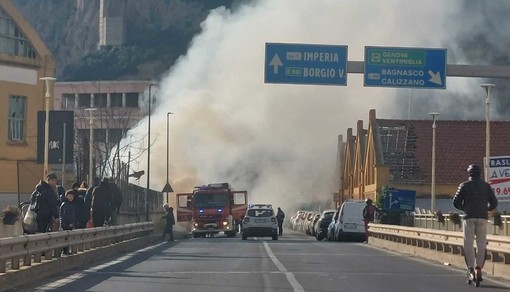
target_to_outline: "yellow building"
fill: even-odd
[[[431,194],[432,168],[432,120],[401,120],[376,118],[376,112],[373,108],[369,113],[368,127],[364,128],[363,121],[358,121],[356,130],[348,128],[343,153],[343,159],[339,173],[341,185],[337,195],[339,203],[348,199],[377,199],[377,195],[385,187],[392,187],[398,189],[415,190],[418,198],[430,198]],[[435,193],[437,198],[451,198],[455,193],[459,184],[467,179],[467,166],[472,163],[479,164],[483,169],[483,159],[485,155],[485,133],[486,125],[484,121],[436,120],[436,138]],[[510,155],[510,121],[491,121],[491,157]]]
[[[38,78],[55,76],[55,62],[51,53],[40,38],[23,17],[10,0],[1,0],[0,5],[0,112],[0,165],[0,206],[13,203],[12,198],[16,198],[16,194],[21,194],[23,199],[33,191],[35,185],[43,176],[43,164],[37,164],[37,112],[45,109],[45,82]],[[53,87],[51,84],[49,92],[52,96]],[[50,97],[50,109],[52,102]]]

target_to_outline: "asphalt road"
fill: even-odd
[[[392,291],[474,291],[478,289],[485,291],[510,291],[510,283],[486,277],[480,289],[466,284],[464,271],[441,265],[385,251],[366,244],[353,242],[316,242],[314,238],[290,231],[277,241],[273,241],[269,238],[250,238],[243,242],[239,237],[233,238],[224,237],[185,239],[170,243],[164,242],[99,265],[79,270],[68,271],[58,277],[47,279],[29,287],[19,288],[11,291],[116,291],[120,292],[179,291],[321,291]]]

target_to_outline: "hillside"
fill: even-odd
[[[126,39],[125,46],[116,48],[108,47],[98,50],[99,30],[99,0],[12,0],[27,20],[38,33],[54,55],[57,62],[57,79],[64,81],[91,80],[144,79],[156,79],[171,66],[179,56],[185,52],[192,37],[200,31],[200,24],[205,18],[210,10],[220,6],[230,7],[235,0],[143,0],[116,0],[124,3],[126,8]]]

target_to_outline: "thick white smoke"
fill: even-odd
[[[334,177],[337,152],[337,135],[345,135],[347,128],[355,128],[357,120],[367,120],[369,109],[376,108],[378,117],[389,118],[408,116],[399,109],[409,100],[398,98],[399,94],[416,91],[363,87],[362,75],[349,73],[347,87],[324,86],[264,84],[265,42],[348,45],[349,60],[363,61],[364,46],[444,47],[455,30],[448,17],[459,9],[460,1],[421,1],[399,0],[384,1],[374,0],[356,1],[262,0],[230,11],[223,8],[214,9],[202,25],[203,31],[195,37],[186,55],[181,57],[161,81],[157,105],[152,115],[151,188],[161,190],[166,181],[166,112],[173,112],[170,118],[170,182],[176,192],[189,192],[195,185],[217,182],[231,182],[236,189],[247,189],[252,203],[269,202],[286,210],[298,208],[301,203],[322,200],[331,202],[336,183]],[[419,93],[445,97],[451,92],[463,94],[475,86],[468,81],[448,79],[448,90],[426,90]],[[144,137],[147,131],[146,120],[130,131],[129,136]],[[437,108],[423,108],[421,115],[413,118],[426,119],[428,112],[442,109]],[[146,161],[142,155],[138,169],[145,169]]]

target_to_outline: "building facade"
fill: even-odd
[[[2,0],[0,4],[0,109],[2,113],[0,121],[0,168],[2,172],[0,179],[0,193],[5,196],[19,194],[23,197],[32,192],[36,184],[43,176],[43,164],[37,164],[37,112],[45,110],[45,102],[49,102],[51,108],[52,98],[45,99],[45,82],[39,79],[43,77],[55,77],[55,62],[51,53],[37,34],[23,17],[10,0]],[[50,86],[48,92],[52,93],[53,87],[52,82],[49,82]]]
[[[341,186],[338,192],[339,201],[350,199],[362,199],[369,198],[375,200],[382,189],[386,186],[400,189],[415,190],[418,198],[430,198],[431,193],[432,169],[432,120],[407,120],[377,119],[376,112],[373,108],[369,113],[369,123],[367,128],[363,128],[363,121],[358,121],[356,130],[349,128],[346,136],[344,157],[340,179]],[[467,166],[472,163],[478,164],[483,168],[483,159],[485,155],[485,139],[486,121],[460,121],[436,120],[436,140],[435,193],[437,198],[451,198],[455,193],[459,184],[467,179]],[[510,130],[510,122],[504,121],[492,121],[490,125],[491,131],[491,156],[510,156],[510,138],[507,134]]]
[[[74,145],[74,162],[69,170],[69,180],[88,181],[88,176],[90,162],[89,158],[90,140],[93,145],[93,175],[101,176],[105,173],[112,173],[113,164],[111,160],[111,151],[124,136],[128,130],[138,123],[148,113],[141,104],[151,81],[82,81],[78,82],[55,82],[55,110],[74,110],[74,126],[75,130]],[[54,168],[58,171],[60,167],[55,164]],[[92,140],[90,135],[92,127]]]

